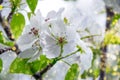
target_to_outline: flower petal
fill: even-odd
[[[24,51],[24,50],[29,48],[33,46],[32,45],[37,39],[35,35],[31,34],[27,33],[29,34],[24,34],[20,36],[16,42],[21,50]]]

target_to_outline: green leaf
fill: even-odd
[[[29,19],[31,19],[29,18],[33,15],[32,14],[31,12],[28,12],[27,15]]]
[[[87,75],[87,72],[85,70],[84,72],[81,76],[82,79],[85,79]]]
[[[39,0],[27,0],[27,3],[32,13],[34,14],[34,12],[36,8],[38,1]]]
[[[12,5],[12,6],[16,7],[20,7],[20,4],[22,0],[10,0],[10,1]]]
[[[0,59],[0,73],[2,70],[2,65],[3,67],[2,59]]]
[[[16,58],[11,65],[10,70],[11,73],[21,73],[33,75],[35,73],[43,69],[44,68],[48,65],[49,65],[49,63],[53,60],[48,60],[50,59],[46,58],[46,56],[42,55],[41,54],[40,59],[38,59],[30,63],[28,61],[29,59]],[[28,52],[28,54],[29,54],[29,53]]]
[[[108,32],[108,34],[107,32],[104,39],[104,43],[105,45],[112,44],[120,44],[120,36],[116,35],[112,32]]]
[[[29,59],[16,58],[13,62],[10,67],[10,72],[13,73],[21,73],[28,74],[32,74],[31,70],[31,66],[30,65],[29,66],[27,62],[28,60]]]
[[[20,13],[17,13],[13,15],[10,25],[11,25],[11,29],[13,34],[16,39],[20,36],[25,25],[25,20],[24,16]]]
[[[115,14],[113,18],[112,17],[111,27],[114,27],[116,23],[117,23],[120,18],[120,14]]]
[[[78,80],[79,72],[79,68],[78,64],[72,64],[65,77],[65,80]]]
[[[42,70],[44,68],[48,65],[50,64],[48,63],[52,63],[50,62],[52,61],[47,58],[46,57],[45,55],[41,55],[39,60],[37,60],[33,62],[29,63],[31,67],[32,72],[35,73],[38,71]]]
[[[0,30],[0,43],[7,46],[12,46],[10,47],[14,46],[14,43],[10,41],[6,40],[2,32]]]

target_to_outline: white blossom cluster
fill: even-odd
[[[88,9],[84,10],[76,8],[75,7],[76,12],[77,10],[79,11],[74,13],[68,14],[70,13],[66,13],[69,15],[64,14],[67,16],[63,16],[64,11],[64,8],[60,8],[57,12],[53,10],[53,11],[48,12],[47,16],[45,17],[43,17],[39,9],[37,12],[37,13],[30,18],[30,24],[29,24],[26,26],[25,27],[22,34],[16,41],[17,44],[21,51],[21,53],[17,56],[21,58],[30,58],[28,62],[31,62],[39,58],[40,55],[46,55],[48,59],[49,58],[63,57],[67,55],[70,55],[71,56],[66,57],[59,61],[45,74],[44,79],[47,80],[64,80],[66,74],[71,64],[77,63],[79,65],[80,69],[80,73],[81,75],[84,71],[89,69],[90,68],[93,56],[92,49],[91,51],[89,43],[92,44],[91,41],[95,41],[99,43],[103,40],[104,36],[105,26],[105,14],[100,14],[100,10],[104,10],[104,6],[101,8],[97,9],[99,11],[96,11],[95,13],[86,13]],[[7,61],[7,63],[5,57],[3,60],[3,67],[7,70],[12,62],[11,60],[15,58],[17,57],[14,52],[7,52],[2,55],[4,55],[12,53],[15,57],[11,59],[11,57],[9,59],[9,65]],[[10,78],[8,79],[5,76],[13,75],[11,74],[6,73],[9,71],[5,71],[6,72],[4,76],[2,73],[0,75],[0,79],[4,80],[9,80]],[[93,39],[95,40],[88,40],[90,39],[84,40],[82,40],[82,38],[87,36],[91,36],[92,34],[94,38]],[[18,74],[14,74],[12,78],[11,76],[11,79],[15,80],[19,78],[17,77],[23,76],[25,76],[21,74],[17,75]],[[27,79],[24,80],[35,80],[30,77],[26,75]],[[89,0],[92,4],[96,3],[95,1]],[[93,12],[94,10],[95,12],[96,8],[92,8]],[[99,18],[101,21],[95,21]],[[69,54],[74,53],[72,52],[76,52],[76,53],[71,55]],[[102,21],[101,16],[103,18],[104,16],[104,19]],[[77,13],[78,16],[75,16],[76,13]],[[81,49],[81,51],[77,51],[77,50]],[[104,22],[102,26],[102,22],[103,21]],[[94,14],[94,16],[89,16],[92,15]],[[1,58],[3,56],[1,55],[0,55]],[[98,37],[94,37],[94,35],[96,36]],[[68,64],[65,63],[69,63],[69,66]],[[10,2],[7,0],[6,0],[6,1]],[[102,1],[101,4],[103,4]],[[4,4],[3,2],[2,6]],[[83,7],[85,6],[83,5],[82,5]],[[95,5],[95,6],[99,7],[96,5]],[[3,73],[4,71],[4,70],[2,71]],[[9,56],[11,56],[13,57],[12,55]],[[80,1],[82,0],[78,0]],[[81,13],[82,11],[82,15]],[[98,36],[99,34],[99,38]]]
[[[83,71],[89,69],[90,65],[91,67],[92,55],[93,55],[91,50],[89,46],[82,40],[80,39],[81,37],[77,31],[78,29],[74,26],[69,24],[68,20],[64,17],[65,18],[61,18],[61,15],[64,9],[62,7],[58,12],[52,11],[50,11],[46,17],[43,17],[40,12],[39,10],[34,17],[33,15],[32,18],[30,20],[30,24],[26,26],[24,30],[22,35],[21,35],[17,41],[17,43],[19,47],[22,51],[19,56],[19,57],[26,58],[32,58],[28,61],[33,61],[38,58],[41,54],[45,54],[48,58],[53,58],[62,56],[62,57],[76,51],[79,47],[82,48],[83,52],[81,54],[80,51],[76,52],[76,54],[70,56],[62,60],[68,62],[69,64],[78,63],[81,69],[81,73],[83,73]],[[63,78],[63,80],[65,75],[61,75],[61,78],[59,79]],[[50,71],[50,75],[48,71],[48,74],[49,76],[52,75]],[[46,79],[50,79],[51,78],[47,76]],[[53,72],[57,70],[54,70],[54,66],[52,71]],[[62,64],[61,69],[62,67],[65,64]],[[65,73],[63,74],[67,73],[63,71],[62,73]],[[60,68],[59,71],[62,71]],[[57,65],[58,64],[54,65],[57,66]],[[62,72],[57,72],[60,73]],[[56,76],[57,78],[57,75]]]

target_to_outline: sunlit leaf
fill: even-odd
[[[27,3],[29,7],[32,12],[33,14],[35,10],[38,2],[38,0],[27,0]]]
[[[82,79],[85,79],[87,76],[87,72],[85,70],[81,76]]]
[[[47,64],[48,66],[51,61],[52,60],[47,59],[46,56],[42,55],[41,54],[40,59],[38,59],[30,63],[28,61],[29,59],[16,58],[11,65],[10,70],[11,73],[18,73],[31,74],[31,75],[41,70],[47,66]],[[28,52],[28,54],[29,54],[29,53]]]
[[[105,36],[104,43],[105,45],[110,44],[120,44],[120,36],[113,34],[115,33],[110,32],[108,34],[107,32]]]
[[[112,20],[111,26],[114,27],[116,23],[117,23],[120,18],[120,14],[115,14]]]
[[[13,46],[15,44],[13,42],[6,40],[2,32],[0,32],[0,43],[7,46]]]
[[[39,57],[41,58],[40,59],[33,62],[29,63],[30,64],[32,68],[31,69],[33,73],[37,73],[36,72],[41,70],[47,66],[48,65],[50,65],[48,64],[52,61],[47,58],[45,58],[47,57],[43,55]]]
[[[78,64],[72,64],[65,77],[65,80],[78,80],[79,72],[79,68]]]
[[[20,13],[17,13],[13,15],[10,25],[11,25],[11,29],[13,34],[15,38],[18,38],[20,36],[25,25],[25,20],[24,16]]]
[[[16,58],[11,65],[10,70],[11,73],[19,73],[32,74],[31,70],[31,66],[27,63],[28,59]]]

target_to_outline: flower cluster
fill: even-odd
[[[49,12],[47,16],[45,17],[42,16],[40,11],[37,12],[35,16],[32,16],[30,20],[30,24],[25,27],[23,32],[21,36],[20,36],[16,42],[18,45],[21,51],[21,52],[18,56],[22,58],[30,58],[29,61],[30,62],[35,60],[38,59],[41,54],[43,54],[47,56],[47,58],[60,58],[64,63],[64,61],[70,64],[77,63],[78,63],[81,69],[81,73],[83,73],[83,71],[88,69],[90,67],[92,59],[92,55],[93,55],[91,50],[89,46],[83,41],[82,41],[80,36],[75,26],[69,24],[67,18],[61,18],[62,12],[65,10],[62,8],[57,12],[53,11]],[[49,75],[49,72],[48,73]]]

